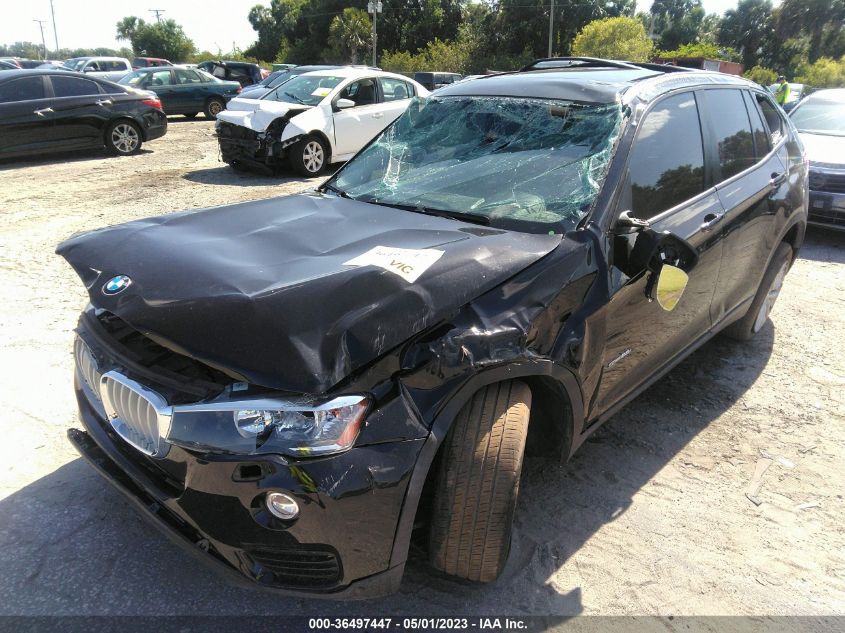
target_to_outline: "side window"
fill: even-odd
[[[153,72],[148,74],[148,80],[144,85],[155,86],[172,85],[172,80],[170,70],[164,70]]]
[[[756,155],[758,160],[764,157],[770,150],[769,139],[758,107],[755,100],[748,91],[743,91],[743,95],[750,120]]]
[[[355,102],[356,106],[362,106],[377,103],[375,81],[372,79],[362,79],[349,85],[341,91],[340,98],[344,98],[349,99]]]
[[[84,79],[73,77],[67,77],[52,75],[51,80],[55,97],[70,97],[92,95],[100,94],[99,86],[96,82]]]
[[[101,70],[100,67],[99,63],[95,61],[92,61],[85,65],[84,70],[99,72]]]
[[[111,72],[117,71],[126,70],[123,62],[113,61],[100,61],[100,67],[102,71]]]
[[[772,145],[776,145],[783,138],[784,132],[784,124],[777,107],[772,103],[771,99],[761,94],[755,94],[756,100],[762,112],[769,130],[770,140]]]
[[[704,192],[704,157],[698,111],[694,95],[687,93],[667,98],[659,102],[645,117],[633,146],[629,159],[629,172],[632,194],[632,216],[646,220]]]
[[[8,103],[12,102],[33,100],[46,98],[42,78],[40,77],[30,77],[8,82],[0,85],[0,103]]]
[[[379,80],[383,95],[383,100],[386,102],[403,100],[414,96],[411,86],[405,82],[401,80],[390,78],[380,78]]]
[[[741,91],[737,89],[717,89],[715,90],[702,90],[700,96],[703,111],[707,114],[713,135],[713,146],[716,150],[719,164],[721,180],[725,180],[752,166],[755,162],[754,147],[749,119]]]
[[[250,78],[249,74],[245,69],[237,68],[230,68],[230,79],[235,81],[239,81],[245,80]]]
[[[214,65],[212,72],[213,76],[222,79],[226,79],[226,68],[222,66]]]
[[[200,78],[199,74],[192,70],[175,69],[177,84],[198,84],[202,83],[202,79]]]

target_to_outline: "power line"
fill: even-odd
[[[166,11],[162,9],[150,9],[147,11],[154,13],[156,17],[157,23],[160,23],[161,20],[160,15]]]
[[[56,26],[55,13],[53,5],[53,0],[50,0],[50,4],[54,34],[57,58],[59,55],[59,47]]]
[[[33,21],[39,23],[41,33],[43,49],[44,49],[43,55],[42,59],[46,60],[47,56],[46,42],[44,34],[44,28],[45,20],[34,19]]]

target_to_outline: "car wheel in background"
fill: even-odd
[[[220,99],[216,98],[212,98],[207,101],[204,113],[207,118],[212,120],[216,119],[217,115],[225,109],[225,103]]]
[[[289,151],[289,158],[292,168],[298,173],[307,177],[314,177],[319,175],[325,167],[328,159],[328,152],[325,144],[318,136],[307,136],[291,147]]]
[[[726,328],[723,333],[729,337],[739,340],[748,340],[752,338],[762,329],[766,322],[779,294],[793,257],[793,251],[789,244],[781,243],[776,250],[772,258],[751,305],[748,311],[743,317]]]
[[[183,116],[188,119],[194,119],[198,114],[198,112],[192,112],[190,113],[183,113]]]
[[[118,120],[110,125],[107,129],[105,137],[106,146],[109,152],[115,155],[130,155],[136,153],[140,150],[142,143],[142,135],[140,127],[134,122],[127,120]]]
[[[448,574],[477,582],[492,582],[502,573],[510,550],[512,521],[516,504],[531,407],[531,392],[527,384],[517,381],[508,381],[489,386],[477,392],[459,413],[445,439],[437,482],[429,538],[429,560],[434,567]]]

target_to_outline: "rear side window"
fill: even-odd
[[[783,137],[784,131],[783,129],[784,123],[779,113],[777,108],[770,99],[763,95],[759,94],[754,94],[760,108],[769,130],[770,139],[772,145],[776,145]]]
[[[695,196],[704,191],[704,157],[698,111],[695,98],[691,92],[667,98],[659,102],[645,117],[633,146],[629,161],[629,173],[632,192],[632,216],[643,219],[651,218]]]
[[[383,95],[384,102],[404,100],[414,96],[414,92],[411,86],[406,82],[396,79],[383,77],[379,79]]]
[[[770,151],[769,138],[758,107],[755,100],[749,92],[743,90],[743,95],[750,119],[756,155],[758,159],[762,158]]]
[[[41,77],[29,77],[4,83],[0,87],[0,103],[5,103],[41,99],[45,98],[45,94],[43,82]]]
[[[51,81],[53,86],[53,90],[56,97],[68,97],[92,95],[100,94],[99,86],[96,82],[85,79],[73,77],[51,76]]]
[[[712,142],[718,158],[721,180],[726,180],[752,166],[755,162],[753,139],[748,115],[741,91],[736,89],[701,90],[700,96],[703,111],[708,115],[712,136]]]

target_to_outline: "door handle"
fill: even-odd
[[[384,114],[385,113],[375,113],[371,116],[376,119],[383,118]]]
[[[44,117],[46,113],[52,113],[55,111],[50,107],[46,107],[48,108],[39,109],[34,111],[34,114]]]
[[[725,216],[725,211],[720,213],[709,213],[703,217],[703,221],[704,220],[700,227],[700,230],[705,232],[710,230],[722,220]]]
[[[113,101],[109,99],[102,99],[104,100],[100,100],[96,101],[96,104],[102,106],[112,105]]]
[[[776,188],[787,180],[787,173],[778,173],[776,172],[771,174],[769,183],[772,188]]]

